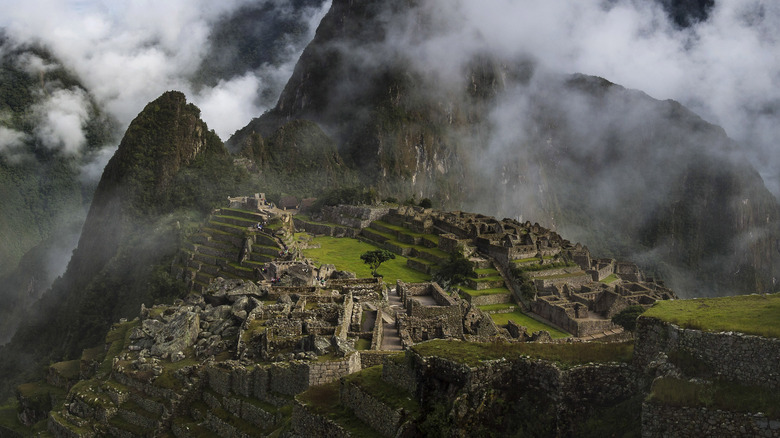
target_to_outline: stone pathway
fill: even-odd
[[[383,325],[383,337],[381,346],[381,350],[400,351],[403,349],[401,340],[395,325],[395,312],[404,310],[403,309],[401,298],[398,296],[395,289],[391,289],[388,294],[389,312],[386,311],[381,322]]]

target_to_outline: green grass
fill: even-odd
[[[141,323],[137,320],[127,322],[114,324],[106,336],[105,342],[110,345],[103,361],[98,369],[98,374],[103,375],[107,375],[111,370],[113,358],[119,354],[129,343],[129,337],[132,329]]]
[[[478,283],[485,282],[493,282],[502,281],[503,283],[503,279],[504,278],[499,275],[495,276],[489,277],[476,278],[472,278],[470,279]]]
[[[618,278],[616,274],[612,274],[608,276],[601,280],[601,283],[608,284],[610,284],[618,280]]]
[[[535,279],[541,279],[545,280],[552,279],[557,279],[570,278],[579,277],[586,274],[585,273],[584,271],[578,271],[578,272],[559,274],[554,275],[544,276],[535,277]]]
[[[508,289],[504,287],[479,290],[472,289],[464,286],[457,286],[462,292],[467,294],[473,297],[477,297],[486,295],[503,294],[508,294],[510,293]]]
[[[404,390],[382,380],[382,365],[367,368],[357,373],[350,374],[344,378],[347,383],[352,383],[358,386],[371,395],[393,409],[404,409],[412,415],[419,413],[420,407],[418,403],[413,398],[411,394]]]
[[[752,413],[762,412],[773,418],[780,418],[780,393],[761,387],[744,386],[734,383],[717,381],[710,384],[698,383],[667,377],[655,380],[649,399],[655,402],[672,406],[703,407],[735,412]]]
[[[28,428],[19,422],[17,415],[17,407],[18,403],[16,400],[12,400],[7,404],[0,407],[0,426],[4,427],[17,433],[23,436],[32,436],[30,428]]]
[[[645,313],[642,317],[652,317],[676,324],[682,327],[716,332],[721,331],[730,331],[775,338],[780,338],[780,293],[766,295],[747,295],[719,298],[659,301]]]
[[[448,340],[434,340],[415,345],[411,349],[424,357],[431,356],[437,356],[449,359],[470,366],[477,366],[481,361],[505,358],[509,359],[524,356],[556,362],[563,367],[567,367],[594,362],[630,362],[633,356],[633,342],[603,344],[605,343],[565,343],[559,344],[537,343],[504,343],[500,342],[486,343],[476,343]]]
[[[367,339],[361,339],[358,339],[355,345],[355,349],[358,350],[369,350],[371,347],[371,341]]]
[[[334,264],[338,270],[355,272],[358,278],[366,278],[371,277],[371,269],[359,259],[362,253],[377,249],[376,246],[351,238],[337,238],[324,236],[312,239],[312,243],[320,245],[320,248],[304,249],[304,255],[320,263]],[[383,263],[378,270],[378,273],[384,276],[384,281],[391,284],[395,283],[397,279],[412,283],[430,281],[430,275],[417,271],[406,266],[406,258],[396,254],[396,258]]]
[[[571,336],[569,334],[547,325],[528,316],[521,311],[519,310],[509,313],[491,314],[493,321],[500,326],[506,325],[511,320],[519,325],[527,328],[529,333],[531,333],[542,330],[545,330],[549,332],[552,338],[563,338]]]
[[[475,269],[474,272],[478,275],[491,274],[488,276],[500,276],[500,275],[497,269],[493,268],[487,268],[483,269]]]
[[[513,303],[504,303],[502,304],[496,304],[477,306],[480,310],[482,310],[486,312],[506,310],[509,309],[513,309],[517,307],[517,305]]]
[[[70,360],[72,361],[59,362],[50,366],[59,374],[66,379],[71,380],[78,379],[80,370],[80,360]]]
[[[298,219],[304,222],[309,223],[321,225],[326,225],[332,227],[346,228],[343,226],[335,223],[329,222],[316,222],[311,219],[309,215],[303,214],[298,214],[293,217],[296,219]]]

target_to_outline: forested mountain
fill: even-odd
[[[0,36],[0,200],[0,299],[4,304],[0,309],[0,345],[10,337],[21,313],[47,289],[56,276],[63,272],[80,233],[96,181],[84,175],[84,167],[94,160],[100,148],[112,140],[113,123],[99,108],[79,81],[44,48],[21,45]]]

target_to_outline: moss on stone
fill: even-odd
[[[607,344],[597,343],[550,344],[544,343],[508,343],[502,342],[478,343],[448,340],[433,340],[412,346],[412,350],[424,357],[429,356],[437,356],[470,366],[478,366],[482,361],[489,360],[518,358],[522,356],[552,361],[564,367],[574,366],[594,362],[598,363],[615,362],[629,362],[633,356],[633,342]]]

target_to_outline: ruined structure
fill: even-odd
[[[553,426],[563,435],[575,430],[573,419],[592,411],[591,403],[617,404],[643,391],[647,384],[639,371],[624,364],[607,364],[562,372],[556,365],[522,358],[473,368],[414,352],[414,347],[433,340],[517,344],[536,341],[552,342],[549,332],[531,332],[518,324],[497,325],[484,306],[498,306],[502,312],[522,309],[581,338],[613,333],[609,317],[631,304],[647,305],[674,295],[660,284],[643,278],[636,266],[607,259],[592,259],[586,247],[574,245],[539,225],[460,212],[440,212],[411,207],[335,207],[325,209],[318,223],[307,217],[292,218],[266,208],[258,197],[240,200],[242,207],[259,201],[257,210],[219,209],[183,250],[173,272],[187,280],[192,292],[185,300],[168,306],[143,307],[140,319],[118,324],[108,336],[106,347],[79,363],[80,373],[67,372],[73,365],[53,364],[47,384],[53,401],[42,405],[26,392],[20,392],[21,417],[28,425],[47,417],[49,431],[55,436],[151,436],[167,430],[175,436],[264,436],[283,429],[291,437],[315,434],[353,435],[296,397],[312,388],[340,386],[334,399],[380,435],[420,434],[419,401],[463,395],[462,412],[471,412],[470,401],[484,390],[510,390],[514,384],[533,391],[554,388],[542,399],[562,420]],[[464,285],[445,289],[436,282],[385,284],[381,278],[349,278],[332,265],[316,265],[301,256],[300,242],[292,238],[293,226],[317,234],[353,236],[407,257],[408,266],[430,274],[454,254],[463,254],[473,262],[476,270]],[[386,391],[397,391],[412,404],[399,407],[373,393],[361,375],[377,375]],[[605,385],[611,390],[595,398]],[[560,407],[555,400],[568,400]]]

